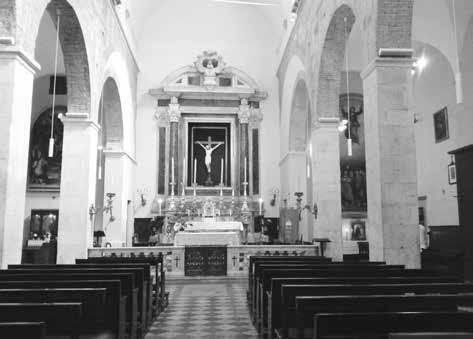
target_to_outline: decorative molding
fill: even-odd
[[[178,123],[180,120],[181,116],[180,105],[179,105],[177,97],[176,98],[175,96],[171,98],[171,102],[169,105],[168,114],[169,116],[169,120],[171,123],[174,122]]]
[[[252,126],[258,126],[260,125],[262,120],[263,120],[263,115],[260,109],[252,108],[250,110],[250,114],[249,121]]]
[[[288,158],[295,157],[304,157],[304,159],[307,155],[308,154],[304,151],[289,151],[280,159],[279,164],[280,167]]]
[[[8,47],[0,50],[0,59],[10,59],[15,58],[26,66],[33,74],[37,73],[41,70],[41,66],[35,59],[20,48],[16,47]]]
[[[337,130],[340,123],[340,119],[337,117],[322,117],[315,121],[312,125],[312,130],[315,130],[321,128],[337,128]]]
[[[372,60],[365,68],[360,74],[361,79],[363,80],[371,74],[377,67],[392,68],[405,68],[406,71],[412,69],[413,63],[417,60],[413,58],[404,58],[382,57],[377,57]]]
[[[250,115],[250,107],[246,98],[242,99],[241,98],[241,102],[238,113],[238,117],[240,122],[240,124],[247,124],[249,123]]]
[[[104,149],[103,152],[106,157],[116,157],[114,158],[126,157],[130,160],[131,160],[133,164],[137,165],[137,162],[135,158],[123,149]]]
[[[79,125],[81,124],[86,126],[84,127],[91,127],[95,129],[97,131],[101,130],[101,126],[96,123],[95,121],[88,119],[88,114],[84,113],[67,113],[65,116],[63,115],[59,117],[64,126],[69,125]]]

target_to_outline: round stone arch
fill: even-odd
[[[41,15],[33,16],[28,22],[26,32],[19,36],[20,43],[25,47],[26,51],[33,52],[35,48],[40,24],[42,17],[48,13],[56,26],[58,13],[60,13],[60,23],[59,38],[64,57],[65,73],[66,73],[68,98],[67,106],[69,115],[80,113],[81,114],[89,114],[91,109],[91,99],[89,65],[89,60],[85,41],[81,24],[75,10],[69,1],[63,0],[53,0],[51,1],[35,1],[30,10],[23,8],[21,12],[26,11],[36,13],[41,13]]]
[[[307,87],[305,82],[303,79],[299,79],[294,90],[292,105],[289,122],[289,152],[304,152],[307,148],[307,144],[310,138],[311,123],[310,108],[310,101]]]

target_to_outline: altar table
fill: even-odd
[[[199,221],[187,221],[186,224],[186,231],[201,232],[214,231],[230,231],[239,232],[239,231],[243,232],[244,228],[242,222],[228,221],[217,221],[213,222]]]
[[[236,246],[240,245],[240,240],[239,233],[235,232],[189,232],[181,231],[176,234],[174,240],[174,246],[199,245],[207,245]]]

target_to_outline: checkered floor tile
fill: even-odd
[[[258,338],[257,333],[250,320],[246,300],[246,285],[244,281],[232,280],[212,280],[192,280],[167,283],[167,289],[170,293],[169,300],[169,305],[165,312],[161,314],[144,339],[166,339],[170,338],[185,339],[189,338],[222,339],[247,339]]]

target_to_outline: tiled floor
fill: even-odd
[[[198,279],[200,280],[169,281],[166,289],[170,292],[169,305],[165,312],[160,315],[144,339],[164,339],[173,338],[184,339],[188,338],[231,339],[248,339],[257,338],[257,333],[250,319],[246,299],[246,280],[224,280]]]

